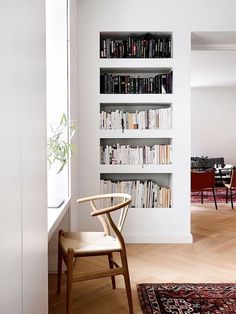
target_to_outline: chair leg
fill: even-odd
[[[218,209],[216,199],[215,193],[215,189],[213,187],[213,194],[215,206],[216,209]]]
[[[108,253],[108,257],[109,265],[110,269],[114,268],[113,261],[112,263],[113,257],[112,253]],[[115,276],[111,276],[112,286],[113,289],[117,289],[116,288]]]
[[[59,231],[58,242],[58,263],[57,280],[57,294],[60,294],[61,292],[61,282],[62,266],[62,254],[60,248],[60,237],[63,233],[63,230],[61,230]]]
[[[233,208],[233,200],[232,189],[230,187],[230,193],[231,205],[232,210]]]
[[[58,248],[58,265],[57,280],[57,294],[60,294],[61,292],[61,282],[62,266],[62,254],[60,248]]]
[[[71,314],[72,312],[71,298],[72,296],[72,286],[73,270],[73,266],[74,252],[72,249],[68,249],[67,254],[67,286],[66,303],[66,314]]]
[[[133,308],[132,296],[131,289],[129,274],[127,258],[125,250],[122,250],[120,254],[121,254],[122,267],[124,268],[124,274],[123,274],[126,288],[127,300],[128,298],[129,313],[132,314],[134,313]]]
[[[226,188],[226,204],[228,204],[228,188]]]
[[[201,191],[201,204],[203,204],[203,191]]]

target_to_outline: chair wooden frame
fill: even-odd
[[[236,171],[235,167],[233,169],[232,167],[231,173],[231,177],[230,182],[229,184],[225,183],[224,183],[226,190],[226,203],[228,203],[228,198],[229,192],[230,190],[230,196],[231,206],[232,210],[234,208],[233,205],[233,190],[236,190]]]
[[[133,314],[133,307],[129,273],[125,243],[121,233],[127,214],[129,206],[132,200],[130,194],[118,193],[114,193],[112,194],[107,194],[99,195],[78,199],[77,202],[80,203],[89,202],[92,209],[91,216],[93,217],[97,216],[102,224],[104,230],[104,234],[110,236],[112,229],[120,246],[120,249],[113,250],[120,253],[121,261],[121,267],[113,260],[113,255],[111,250],[104,251],[82,252],[77,252],[72,248],[63,249],[62,239],[68,234],[61,230],[59,231],[58,250],[58,264],[57,287],[57,293],[61,293],[61,284],[62,262],[63,260],[67,269],[67,281],[66,304],[66,314],[71,314],[72,312],[71,302],[72,292],[72,283],[74,282],[106,277],[111,277],[112,289],[116,288],[115,276],[123,274],[125,283],[129,309],[129,313]],[[107,255],[108,259],[109,269],[103,271],[99,271],[78,275],[73,275],[73,271],[75,260],[76,258],[88,256],[98,256],[101,255]],[[121,198],[124,200],[118,204],[109,207],[98,209],[96,206],[94,201],[107,199],[108,198]],[[121,208],[120,218],[117,226],[114,222],[110,213]]]

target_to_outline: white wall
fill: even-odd
[[[1,39],[0,60],[1,73],[0,78],[0,111],[1,115],[0,132],[1,136],[0,175],[1,206],[0,215],[1,245],[0,290],[0,313],[17,314],[47,314],[47,218],[46,187],[46,86],[45,25],[45,2],[37,0],[7,1],[1,1],[0,8],[0,35]]]
[[[127,240],[131,242],[191,242],[189,203],[189,169],[190,145],[190,39],[190,33],[183,30],[182,19],[182,9],[178,2],[170,1],[149,1],[149,5],[143,1],[110,1],[104,0],[97,2],[90,0],[81,0],[79,10],[79,143],[79,169],[78,178],[79,186],[78,197],[99,193],[99,182],[100,178],[99,167],[99,89],[99,31],[173,31],[174,59],[173,63],[174,69],[174,94],[173,109],[175,113],[174,122],[174,134],[173,145],[180,148],[174,150],[174,161],[175,167],[173,175],[173,208],[169,210],[146,210],[140,211],[130,210],[124,232]],[[98,229],[96,219],[91,219],[89,215],[90,211],[82,207],[72,212],[72,228],[79,228],[83,230],[91,228]],[[155,94],[151,100],[155,101]]]
[[[214,50],[208,51],[192,50],[191,55],[191,87],[197,88],[202,87],[219,87],[217,88],[226,87],[236,87],[236,50],[230,50],[220,51]],[[236,32],[235,34],[235,40],[236,38]]]
[[[98,165],[98,158],[99,140],[97,131],[99,104],[98,97],[99,93],[98,38],[99,31],[119,31],[136,30],[159,31],[164,30],[173,31],[174,35],[176,66],[175,71],[176,89],[174,110],[176,119],[174,138],[174,145],[178,147],[175,151],[174,192],[176,201],[174,210],[167,214],[161,214],[157,220],[156,229],[148,232],[160,232],[168,237],[169,232],[181,235],[190,233],[190,207],[189,196],[190,184],[189,175],[190,141],[190,49],[191,31],[236,31],[235,13],[236,5],[235,0],[211,0],[207,1],[201,0],[185,0],[177,1],[171,0],[167,1],[155,0],[144,1],[138,0],[122,0],[118,1],[102,0],[98,1],[88,0],[79,0],[79,19],[78,34],[80,43],[79,48],[79,156],[79,170],[73,182],[78,182],[78,197],[99,192],[98,182],[99,178]],[[89,215],[89,210],[79,209],[73,205],[72,210],[72,228],[95,228],[95,222],[91,222]],[[137,218],[141,229],[143,225],[142,221]],[[148,221],[153,221],[150,216]]]
[[[57,273],[58,251],[58,236],[59,230],[61,230],[68,231],[69,219],[70,219],[69,212],[67,211],[61,221],[59,225],[56,229],[50,240],[48,244],[48,272],[51,273]],[[63,266],[64,268],[64,264],[63,262]]]
[[[230,164],[236,164],[236,155],[235,151],[236,133],[235,116],[236,118],[236,88],[192,88],[191,112],[191,156],[225,157],[225,163]]]

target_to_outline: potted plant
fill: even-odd
[[[207,167],[208,163],[208,156],[203,156],[199,157],[191,157],[191,168],[194,169],[205,169]]]

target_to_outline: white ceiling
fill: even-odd
[[[191,87],[236,87],[236,32],[194,32],[192,35],[192,44],[191,67]]]

